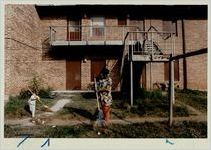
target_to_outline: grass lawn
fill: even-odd
[[[111,107],[111,118],[114,119],[124,119],[134,117],[149,116],[154,117],[158,116],[159,117],[167,117],[169,112],[169,105],[167,97],[165,94],[162,94],[161,91],[157,91],[153,92],[143,93],[146,95],[143,97],[137,98],[133,107],[130,106],[128,100],[120,97],[119,95],[115,94],[113,94],[113,103]],[[75,95],[72,99],[73,102],[70,103],[65,105],[65,106],[62,110],[57,113],[57,117],[59,118],[66,119],[90,119],[92,120],[96,118],[94,116],[97,106],[95,94],[91,93],[86,93],[88,94],[79,94]],[[174,116],[189,116],[189,113],[185,105],[175,105],[174,108]]]
[[[207,138],[207,122],[189,122],[183,121],[185,122],[180,122],[176,123],[173,127],[169,128],[167,122],[146,123],[136,124],[124,125],[114,124],[106,128],[102,128],[94,129],[91,125],[87,125],[81,124],[83,125],[69,126],[59,126],[54,128],[50,126],[37,126],[28,128],[13,126],[9,126],[5,125],[5,138],[14,137],[18,137],[23,134],[27,134],[33,138],[44,138],[48,137],[53,138]],[[100,135],[96,134],[100,131]]]
[[[193,90],[176,90],[175,98],[177,102],[177,100],[178,100],[195,108],[204,113],[207,113],[207,92],[203,91]]]
[[[156,91],[148,92],[141,89],[135,94],[138,95],[134,101],[134,106],[130,107],[128,99],[124,98],[117,94],[113,94],[113,103],[111,107],[111,119],[121,119],[151,116],[152,117],[168,117],[169,109],[169,104],[168,99],[166,93],[162,93],[161,91]],[[56,113],[55,117],[62,119],[89,119],[94,120],[96,116],[94,116],[97,106],[95,93],[88,93],[86,94],[77,94],[72,97],[72,102],[65,105],[63,109]],[[193,107],[203,112],[207,112],[207,96],[206,92],[195,91],[191,90],[176,90],[176,103],[174,106],[174,116],[188,116],[191,114],[185,105],[177,103],[178,100]],[[22,98],[19,96],[14,97],[10,97],[9,101],[5,107],[5,118],[21,118],[27,116],[31,116],[24,108],[27,103],[28,98]],[[52,106],[58,99],[41,98],[42,101],[49,106]],[[37,103],[37,113],[40,113],[42,110],[41,104]]]
[[[24,134],[29,134],[30,137],[35,137],[44,138],[48,137],[53,138],[207,138],[207,122],[194,122],[185,121],[181,122],[175,122],[173,126],[170,129],[167,122],[141,123],[123,125],[119,124],[113,124],[106,128],[93,128],[93,126],[84,124],[69,126],[60,126],[54,127],[47,125],[38,125],[29,127],[25,127],[9,125],[5,125],[5,137],[18,137]],[[158,117],[168,117],[169,103],[166,94],[159,91],[148,92],[140,90],[134,102],[134,106],[131,107],[128,100],[119,96],[120,95],[113,94],[113,101],[111,113],[111,119],[121,119],[141,117],[143,116]],[[86,119],[95,120],[95,111],[97,107],[95,93],[89,93],[87,94],[77,94],[72,97],[72,101],[64,106],[64,108],[59,111],[53,116],[55,119],[68,120],[88,120]],[[190,113],[184,104],[177,103],[178,100],[193,107],[203,112],[207,112],[207,93],[198,91],[186,90],[176,90],[176,103],[174,106],[174,116],[189,116]],[[5,113],[6,119],[11,118],[21,118],[31,115],[24,109],[28,99],[18,97],[11,97],[5,108]],[[48,99],[40,99],[49,106],[51,106],[58,100],[46,98]],[[41,112],[41,107],[38,102],[38,113]],[[96,134],[100,131],[100,135]]]

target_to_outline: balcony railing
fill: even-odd
[[[115,40],[119,40],[123,41],[127,33],[127,32],[140,31],[138,26],[87,26],[71,25],[73,26],[50,26],[50,42],[59,41],[102,41]]]
[[[121,73],[122,75],[124,64],[125,57],[128,60],[135,58],[138,58],[135,56],[139,56],[146,57],[146,61],[147,59],[149,62],[149,57],[151,61],[160,59],[161,56],[161,60],[166,57],[169,57],[170,53],[174,55],[175,47],[175,33],[168,32],[148,31],[133,31],[127,33],[124,40],[124,48],[122,58],[121,69]]]

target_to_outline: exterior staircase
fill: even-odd
[[[170,57],[170,55],[174,53],[174,33],[163,32],[153,31],[137,31],[135,32],[127,32],[127,33],[124,40],[124,46],[121,64],[120,74],[121,76],[121,91],[124,93],[130,93],[131,99],[133,99],[133,96],[135,91],[132,89],[138,89],[134,86],[140,86],[140,85],[136,83],[140,82],[140,79],[137,74],[141,74],[143,67],[146,63],[153,62],[168,62]]]

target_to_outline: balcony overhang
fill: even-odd
[[[57,44],[53,46],[52,45],[50,50],[48,53],[53,57],[51,58],[66,59],[74,59],[93,58],[106,58],[117,59],[121,58],[123,49],[123,44],[120,43],[122,42],[114,43],[105,42],[103,43],[95,43],[96,41],[93,42],[89,41],[90,42],[82,41],[61,41],[57,43],[55,43],[56,41],[51,44]]]
[[[110,40],[106,41],[102,40],[96,41],[97,40],[93,41],[53,41],[51,42],[51,46],[55,47],[60,46],[70,46],[74,47],[85,46],[123,46],[123,41],[119,40]]]

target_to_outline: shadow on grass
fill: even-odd
[[[95,113],[94,115],[90,112],[84,109],[78,108],[69,107],[65,107],[66,110],[70,113],[75,113],[81,116],[91,120],[95,120]]]
[[[96,95],[94,91],[93,93],[83,93],[81,94],[83,98],[88,99],[96,99]],[[122,98],[121,92],[116,91],[118,92],[113,92],[111,93],[112,95],[113,100],[114,99],[118,99],[119,100],[124,98],[123,96]]]
[[[124,117],[123,116],[118,114],[114,112],[111,113],[119,119],[123,119],[124,121]]]

